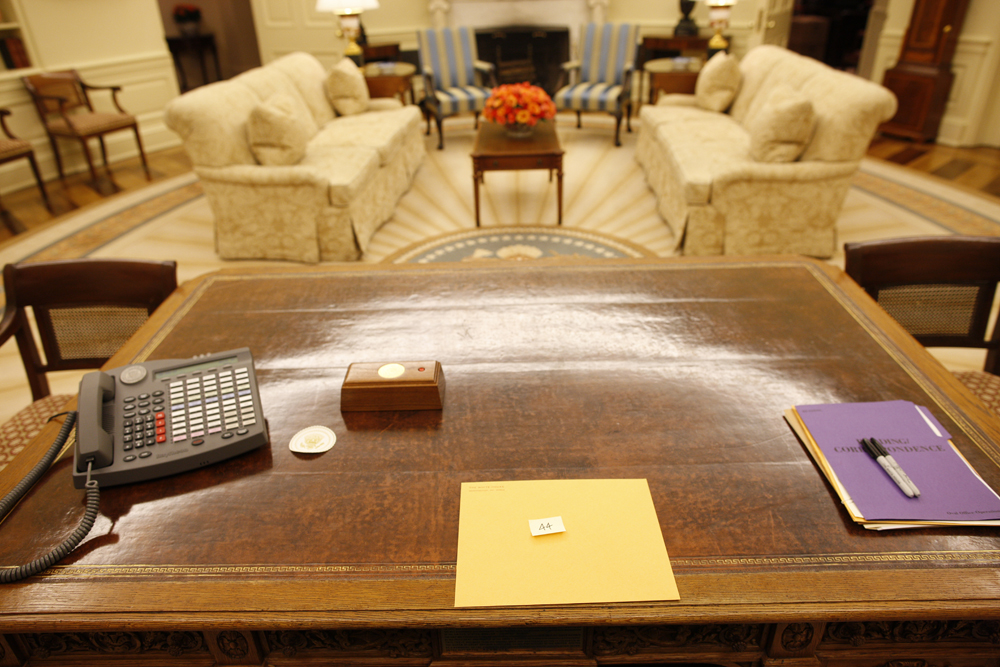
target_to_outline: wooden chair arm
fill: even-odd
[[[120,113],[127,114],[127,113],[121,105],[118,96],[122,89],[121,86],[115,85],[94,85],[88,84],[80,80],[79,82],[85,91],[94,90],[107,90],[111,91],[113,103]]]
[[[582,67],[582,62],[578,60],[573,60],[562,63],[559,78],[556,87],[557,91],[563,88],[568,82],[569,84],[571,73],[578,70]]]
[[[497,81],[495,73],[495,68],[493,64],[489,62],[480,60],[474,60],[473,65],[475,70],[487,76],[488,87],[493,88],[497,86]]]
[[[18,139],[18,137],[13,134],[9,128],[6,121],[6,117],[13,113],[8,109],[0,109],[0,126],[3,130],[6,135],[11,139]]]

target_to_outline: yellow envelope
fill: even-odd
[[[455,607],[621,602],[680,599],[646,479],[602,480],[558,480],[463,483],[461,491]],[[528,521],[561,517],[566,532],[533,536]]]

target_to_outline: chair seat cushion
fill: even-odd
[[[106,113],[81,113],[69,115],[70,127],[62,117],[47,121],[47,127],[53,134],[74,136],[79,135],[89,136],[132,127],[136,125],[136,120],[134,116],[128,114]]]
[[[32,153],[32,147],[31,143],[25,140],[15,139],[0,139],[0,160],[4,160]]]
[[[1000,416],[1000,377],[984,371],[960,371],[953,374],[971,391],[995,414]]]
[[[485,106],[486,99],[491,95],[491,89],[477,86],[462,86],[458,87],[450,87],[443,89],[436,89],[434,93],[442,116],[451,115],[464,112],[481,111]]]
[[[561,88],[557,93],[554,100],[557,108],[563,110],[619,112],[620,108],[619,98],[622,91],[622,86],[609,83],[593,82],[582,82]]]
[[[0,427],[0,469],[4,468],[41,430],[51,416],[62,411],[64,406],[73,396],[69,395],[51,395],[34,402],[20,411]]]

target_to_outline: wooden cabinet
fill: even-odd
[[[969,0],[916,0],[897,65],[885,73],[883,84],[897,95],[899,106],[897,114],[880,128],[885,133],[926,141],[935,140],[954,79],[951,64]]]

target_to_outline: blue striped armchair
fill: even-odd
[[[484,109],[486,100],[496,83],[492,64],[478,60],[477,49],[474,32],[466,27],[430,29],[417,32],[420,61],[424,83],[424,97],[421,103],[427,120],[427,134],[430,134],[430,118],[434,116],[439,136],[439,149],[443,148],[442,122],[445,117],[468,111],[474,112],[477,128],[479,112]],[[488,82],[488,87],[482,85],[483,81]]]
[[[584,26],[581,32],[579,49],[580,59],[564,63],[562,77],[554,99],[557,109],[577,111],[577,127],[581,127],[581,111],[605,111],[616,117],[615,145],[620,147],[620,126],[623,112],[626,113],[627,130],[631,132],[630,122],[631,110],[631,79],[637,53],[639,26],[630,24],[599,24],[591,23]],[[565,85],[567,74],[571,83]]]

